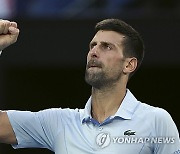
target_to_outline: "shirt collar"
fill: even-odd
[[[82,110],[80,110],[80,118],[82,123],[90,119],[91,117],[92,119],[91,112],[91,97],[90,97],[87,102],[84,109]]]
[[[125,119],[131,119],[139,103],[140,103],[134,96],[130,91],[131,90],[127,89],[126,94],[119,108],[115,114],[115,115],[111,117],[113,118],[117,118],[117,117]],[[90,97],[87,102],[84,109],[80,111],[80,118],[82,123],[86,122],[87,121],[92,118],[91,113],[91,97]]]
[[[130,91],[130,90],[127,89],[126,95],[125,96],[118,110],[114,116],[115,117],[120,117],[124,119],[131,119],[136,109],[139,104],[140,103]]]

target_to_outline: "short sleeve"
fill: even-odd
[[[38,112],[22,111],[12,111],[14,110],[7,111],[10,122],[15,133],[18,144],[17,145],[13,145],[13,148],[46,148],[52,151],[54,151],[54,143],[56,136],[57,133],[62,130],[61,109],[46,109],[48,110],[43,110]]]
[[[180,145],[179,134],[176,126],[172,118],[169,113],[165,110],[160,108],[157,108],[155,114],[155,127],[156,137],[159,137],[159,139],[164,139],[159,141],[162,141],[160,142],[155,144],[154,154],[179,154],[180,152]]]

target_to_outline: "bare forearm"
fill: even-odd
[[[19,29],[17,28],[17,24],[16,22],[12,22],[7,20],[4,20],[0,19],[0,54],[1,52],[1,51],[10,45],[16,42],[19,34]],[[0,109],[0,142],[3,143],[15,144],[16,142],[16,138],[13,129],[11,125],[6,111],[1,111]]]
[[[7,112],[3,111],[0,111],[0,143],[15,144],[17,143],[15,135],[11,125],[8,117]]]

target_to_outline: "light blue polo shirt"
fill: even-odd
[[[99,123],[91,117],[91,97],[88,101],[84,109],[66,109],[56,108],[44,110],[38,112],[20,111],[13,111],[11,110],[7,112],[18,142],[18,144],[12,146],[15,148],[48,148],[56,154],[133,154],[180,154],[180,144],[178,131],[174,122],[168,112],[163,109],[151,106],[138,101],[128,89],[126,95],[120,107],[114,116],[107,118],[103,123]]]

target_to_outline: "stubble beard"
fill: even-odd
[[[106,73],[102,71],[96,72],[90,71],[86,69],[85,76],[85,80],[88,84],[97,89],[103,89],[108,88],[108,89],[114,85],[119,80],[121,76],[121,73],[120,72],[113,77],[109,77]]]
[[[103,72],[90,72],[87,70],[86,69],[85,76],[85,81],[90,85],[95,88],[100,89],[102,86],[103,88],[105,75]]]

